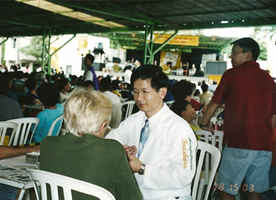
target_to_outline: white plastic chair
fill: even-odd
[[[17,124],[12,122],[0,122],[0,135],[1,139],[0,144],[1,146],[4,145],[5,137],[7,135],[7,131],[10,130],[12,130],[11,135],[15,134],[15,133],[17,129]]]
[[[61,130],[62,125],[64,117],[62,114],[61,116],[60,116],[54,120],[54,121],[51,126],[48,132],[47,136],[54,136],[58,135],[59,135],[59,134]],[[58,131],[54,134],[56,135],[53,135],[53,132],[55,127],[58,122],[60,122],[58,129]]]
[[[222,152],[223,131],[214,130],[214,134],[211,133],[211,132],[204,130],[196,130],[195,133],[198,136],[200,136],[200,141],[204,142],[216,147]],[[204,189],[205,186],[207,186],[209,179],[209,172],[208,170],[204,170],[201,175],[200,179],[200,183],[198,188],[198,192],[201,193]],[[205,166],[209,166],[210,157],[207,153],[205,161]]]
[[[101,200],[115,200],[114,196],[108,191],[105,189],[99,186],[83,181],[72,178],[65,176],[41,170],[28,169],[27,172],[28,172],[30,177],[34,184],[34,187],[37,199],[47,200],[47,189],[46,184],[50,186],[51,194],[53,200],[57,200],[59,199],[58,188],[62,188],[64,197],[65,200],[72,200],[72,190],[99,198]]]
[[[124,102],[124,105],[127,105],[126,114],[125,115],[125,119],[129,117],[132,113],[134,105],[135,105],[135,101],[133,99],[132,101],[128,101]]]
[[[18,125],[17,132],[16,130],[15,134],[12,134],[9,142],[9,146],[23,145],[28,143],[28,138],[30,142],[36,129],[39,122],[39,119],[35,117],[25,117],[23,118],[14,119],[6,121],[7,122],[12,122],[17,124]],[[29,134],[31,130],[31,135],[29,139]],[[31,129],[32,127],[32,131]]]
[[[210,144],[217,147],[222,153],[222,149],[223,137],[224,133],[223,131],[215,130],[214,129],[214,134],[211,133],[211,132],[204,130],[196,130],[194,131],[197,136],[201,136],[200,139],[202,141]]]
[[[122,119],[122,109],[123,103],[115,103],[117,104],[112,104],[112,111],[111,120],[109,124],[110,127],[113,128],[117,128],[119,125]]]
[[[209,195],[212,184],[219,164],[221,156],[221,153],[218,148],[217,148],[210,144],[200,141],[198,141],[198,146],[197,151],[201,151],[200,152],[197,165],[196,172],[193,182],[192,189],[192,199],[194,200],[198,200],[203,198],[203,200],[207,200]],[[208,181],[206,187],[204,195],[202,190],[199,189],[199,185],[201,181],[201,173],[203,170],[204,167],[204,170],[208,172],[208,179],[205,177]],[[203,160],[210,159],[205,156],[210,154],[211,158],[211,166],[205,164],[207,163]]]
[[[174,102],[174,100],[170,101],[167,101],[165,102],[168,107],[172,107],[171,106]]]
[[[214,134],[215,140],[213,142],[215,142],[215,144],[213,143],[214,147],[215,146],[222,152],[223,146],[222,148],[223,142],[223,140],[224,132],[219,130],[214,130]]]

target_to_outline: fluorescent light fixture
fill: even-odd
[[[221,21],[221,24],[225,24],[229,23],[229,21]]]
[[[40,8],[51,12],[60,14],[64,16],[72,18],[90,23],[97,24],[97,25],[111,28],[112,27],[125,27],[124,25],[116,23],[111,21],[107,21],[104,19],[87,14],[82,12],[76,11],[73,10],[73,9],[63,6],[44,0],[16,0],[17,2],[21,2],[25,4]]]

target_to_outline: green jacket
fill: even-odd
[[[47,137],[41,141],[40,160],[40,169],[47,171],[64,175],[81,180],[95,184],[104,188],[111,192],[117,200],[141,200],[142,196],[129,166],[125,151],[121,144],[114,140],[99,138],[93,135],[85,135],[82,137],[78,137],[72,134],[68,134],[64,136],[57,136]],[[82,200],[86,199],[93,200],[98,198],[85,196],[81,194],[73,193],[73,199],[78,200]]]

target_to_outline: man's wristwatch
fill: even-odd
[[[200,129],[201,128],[204,127],[208,127],[208,124],[204,125],[203,124],[199,124]]]
[[[138,170],[138,174],[143,175],[145,170],[145,164],[142,163],[142,165],[139,171]]]

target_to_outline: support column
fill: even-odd
[[[145,33],[145,37],[144,54],[144,59],[143,64],[153,64],[153,59],[154,61],[153,55],[153,35],[154,27],[154,23],[150,22],[147,22],[146,27]]]
[[[46,72],[49,74],[51,74],[51,62],[50,47],[51,31],[51,29],[49,29],[45,28],[44,31],[43,37],[43,41],[42,58],[42,70],[44,71],[46,68]]]

